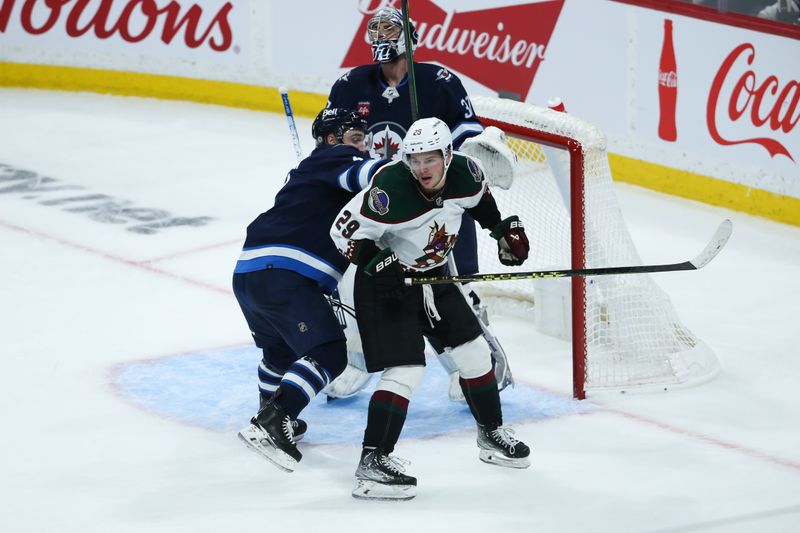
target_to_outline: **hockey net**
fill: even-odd
[[[544,279],[476,284],[475,289],[493,312],[530,313],[541,332],[572,340],[573,364],[573,396],[583,399],[586,393],[611,391],[660,390],[695,385],[714,378],[720,368],[715,354],[680,321],[667,294],[647,274],[561,279]],[[509,190],[492,189],[504,214],[518,214],[527,227],[532,250],[525,268],[536,270],[634,265],[642,264],[617,202],[607,156],[605,137],[599,129],[572,115],[510,100],[476,96],[472,104],[484,125],[494,125],[505,131],[519,159],[519,174]],[[498,263],[495,240],[478,231],[481,272],[499,272],[513,270]]]

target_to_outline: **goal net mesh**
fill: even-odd
[[[531,245],[530,257],[523,267],[505,267],[497,260],[496,243],[486,232],[479,232],[479,259],[482,272],[581,268],[572,263],[573,245],[583,248],[585,268],[638,265],[641,261],[627,227],[616,196],[607,156],[605,137],[599,129],[574,116],[515,101],[477,96],[472,100],[478,116],[487,123],[495,123],[508,133],[510,144],[519,157],[519,173],[509,190],[492,189],[503,216],[517,214],[524,223]],[[584,387],[587,393],[609,390],[658,390],[698,384],[714,377],[720,369],[717,358],[709,348],[682,323],[666,293],[647,274],[586,277],[584,301],[573,301],[569,279],[544,279],[476,284],[474,288],[494,313],[527,313],[543,332],[569,339],[577,338],[571,327],[571,311],[581,312],[586,345],[575,351],[574,357],[583,357],[585,366]],[[582,166],[583,194],[577,197],[582,205],[582,211],[570,201],[569,154],[568,150],[541,146],[552,134],[579,143]],[[575,223],[581,228],[577,243],[572,242],[572,227]]]

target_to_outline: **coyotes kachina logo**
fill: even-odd
[[[424,268],[440,264],[445,260],[448,254],[455,244],[457,236],[446,233],[446,229],[444,225],[440,228],[436,221],[431,229],[428,245],[423,249],[424,255],[416,259],[415,268]]]
[[[546,49],[565,0],[542,1],[535,3],[458,12],[440,9],[434,0],[414,0],[411,15],[419,35],[419,42],[414,52],[414,59],[421,62],[434,61],[465,75],[497,92],[506,91],[519,94],[524,102],[527,96],[538,68],[545,56]],[[358,8],[364,16],[340,67],[349,68],[372,62],[370,47],[366,35],[366,24],[375,11],[386,6],[401,8],[398,0],[361,0]]]

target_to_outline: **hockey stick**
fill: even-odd
[[[403,29],[408,67],[409,84],[411,104],[411,113],[412,123],[416,121],[419,117],[417,93],[413,55],[413,38],[411,28],[409,12],[408,0],[402,0]]]
[[[295,153],[299,163],[303,158],[303,156],[300,144],[299,137],[289,99],[288,94],[288,89],[281,87],[278,89],[282,99]]]
[[[438,276],[405,278],[406,285],[439,284],[472,281],[502,281],[547,278],[553,278],[648,273],[694,270],[702,268],[710,262],[721,250],[726,244],[732,234],[732,222],[726,218],[719,226],[711,240],[700,254],[694,259],[679,263],[668,264],[594,268],[522,272],[494,273],[457,276]]]

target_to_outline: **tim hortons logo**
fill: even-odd
[[[519,94],[524,101],[527,96],[538,68],[545,57],[546,49],[565,0],[554,0],[503,7],[457,12],[440,9],[434,0],[414,0],[411,16],[419,35],[419,42],[414,52],[414,59],[420,61],[434,61],[465,75],[495,91],[507,91]],[[361,0],[359,6],[363,18],[340,67],[347,68],[373,62],[366,30],[367,22],[375,11],[384,6],[400,7],[398,0]]]
[[[233,8],[232,2],[225,2],[204,28],[201,24],[203,8],[195,4],[184,11],[181,2],[174,0],[168,2],[151,0],[55,0],[24,0],[19,3],[18,18],[24,32],[33,35],[45,34],[62,22],[67,35],[76,39],[92,31],[98,39],[107,39],[115,35],[130,43],[136,43],[144,40],[152,34],[159,22],[164,22],[160,32],[161,41],[169,45],[180,33],[187,47],[194,49],[206,43],[212,50],[223,52],[230,48],[233,36],[228,16]],[[18,0],[2,0],[0,7],[0,33],[5,32]]]
[[[776,75],[769,75],[761,81],[753,70],[748,67],[755,61],[756,53],[753,44],[745,43],[735,48],[722,63],[712,83],[707,104],[707,124],[711,136],[719,145],[732,145],[752,143],[762,146],[771,156],[784,155],[794,162],[794,158],[783,144],[773,137],[792,132],[800,119],[800,82],[791,79],[783,85]],[[717,121],[726,117],[733,123],[744,121],[772,136],[745,138],[727,138],[720,131],[723,124]]]

